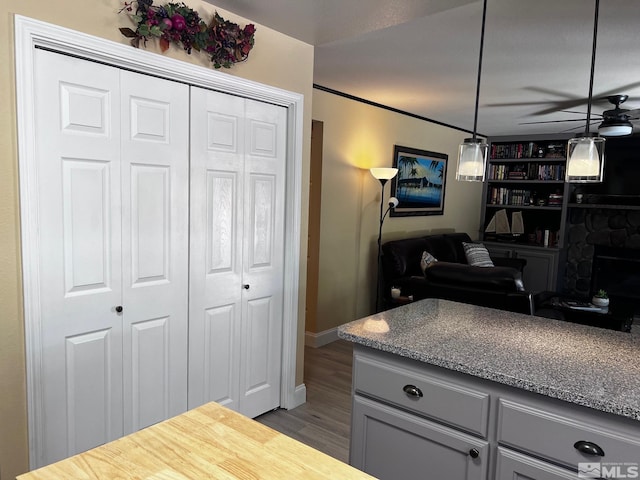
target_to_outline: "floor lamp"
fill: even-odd
[[[380,301],[381,297],[380,292],[382,287],[381,282],[382,258],[381,243],[382,233],[382,229],[384,221],[391,208],[395,208],[398,204],[398,200],[394,197],[389,198],[388,207],[386,211],[384,209],[384,188],[387,182],[397,175],[398,169],[396,168],[371,168],[370,171],[373,177],[377,179],[381,185],[380,215],[379,222],[379,232],[377,242],[378,247],[377,258],[377,272],[376,295],[376,299],[375,308],[378,313],[381,309]]]

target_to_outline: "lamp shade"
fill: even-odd
[[[456,179],[460,181],[484,181],[485,171],[488,152],[488,145],[479,139],[467,138],[459,147],[458,163],[456,173]]]
[[[396,168],[389,168],[381,167],[379,168],[371,168],[370,171],[373,177],[379,180],[389,180],[393,178],[397,175],[398,169]]]
[[[568,183],[593,183],[602,182],[604,163],[604,149],[605,139],[594,134],[586,134],[579,137],[573,138],[568,141],[568,156],[565,179]]]

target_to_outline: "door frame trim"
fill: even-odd
[[[16,108],[17,112],[22,264],[27,386],[27,403],[30,465],[32,469],[41,464],[38,454],[42,451],[40,434],[44,427],[44,419],[39,417],[42,411],[42,383],[40,279],[37,259],[41,251],[38,239],[39,215],[36,201],[38,189],[35,165],[35,156],[34,49],[41,48],[146,74],[287,107],[287,153],[285,207],[284,284],[282,356],[280,405],[284,408],[294,408],[307,400],[304,385],[295,386],[297,350],[301,215],[303,123],[303,95],[170,58],[150,52],[19,15],[15,15]]]

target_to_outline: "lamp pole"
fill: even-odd
[[[398,169],[396,168],[371,168],[369,173],[380,182],[381,189],[379,228],[377,243],[378,248],[377,253],[377,270],[376,293],[376,299],[375,308],[378,313],[381,309],[380,298],[381,300],[381,289],[382,253],[381,247],[382,231],[384,220],[389,211],[398,204],[398,200],[393,197],[389,199],[389,206],[385,213],[384,208],[384,188],[387,182],[397,175]]]
[[[384,189],[385,185],[388,180],[382,178],[379,179],[381,186],[380,216],[379,221],[379,232],[377,242],[377,271],[376,294],[376,304],[375,302],[376,313],[381,310],[380,299],[381,287],[382,254],[381,247],[382,229],[386,213],[383,214],[384,198]]]

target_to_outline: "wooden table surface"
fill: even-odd
[[[212,402],[165,421],[101,446],[58,462],[19,476],[17,480],[56,479],[149,479],[176,480],[213,478],[224,479],[372,479],[369,475],[255,421]]]

